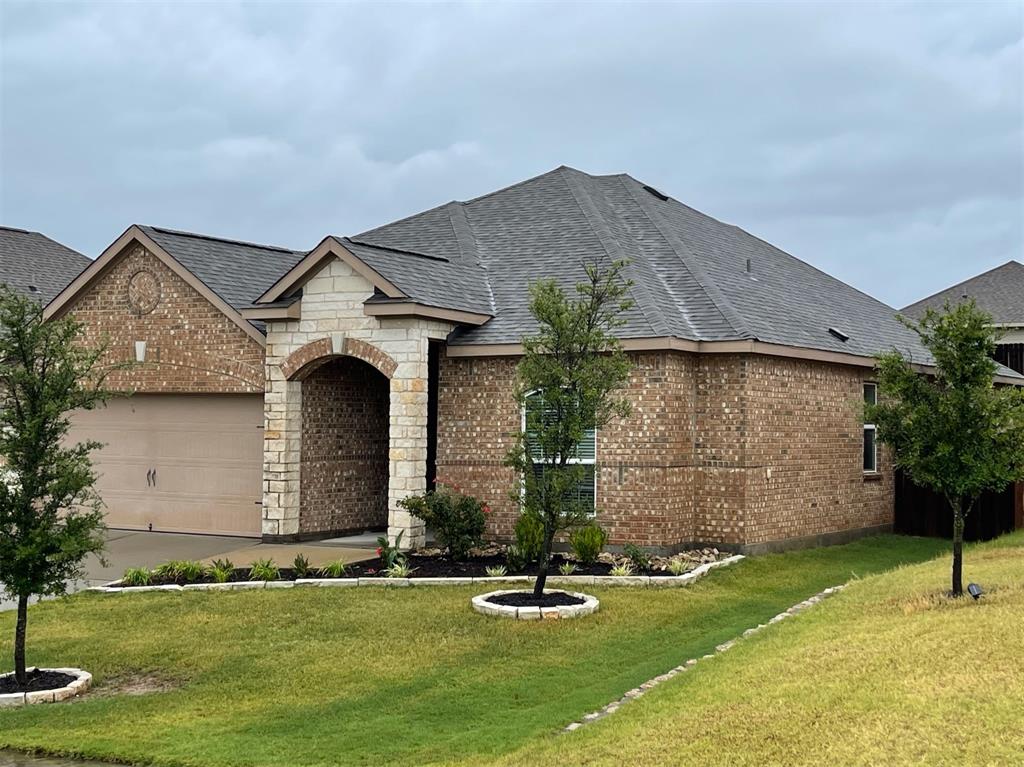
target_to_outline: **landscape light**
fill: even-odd
[[[977,601],[983,593],[983,591],[980,586],[974,583],[969,583],[967,589],[968,593]]]

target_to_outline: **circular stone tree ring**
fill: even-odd
[[[599,610],[599,602],[597,598],[587,594],[557,590],[545,590],[543,601],[538,603],[532,596],[532,591],[512,590],[499,590],[473,597],[471,601],[474,610],[483,615],[520,620],[552,620],[583,617]]]

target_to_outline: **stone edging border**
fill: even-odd
[[[249,581],[216,583],[122,587],[117,580],[105,586],[90,587],[87,591],[112,594],[124,594],[150,592],[219,591],[259,589],[293,588],[297,586],[328,587],[380,586],[391,587],[458,585],[514,583],[531,582],[534,576],[471,577],[383,578],[298,579],[294,581]],[[706,575],[711,569],[731,565],[744,559],[744,555],[734,555],[724,559],[701,565],[693,570],[678,576],[566,576],[554,574],[548,576],[548,582],[553,584],[576,585],[674,587],[684,586]]]
[[[583,604],[556,606],[558,607],[520,607],[496,604],[489,601],[492,597],[512,593],[524,593],[519,590],[498,590],[473,597],[471,601],[474,610],[480,614],[517,620],[550,620],[579,618],[596,612],[599,608],[599,600],[593,596],[578,592],[567,592],[560,590],[545,590],[545,593],[558,593],[567,594],[584,600]]]
[[[58,702],[75,697],[88,690],[92,683],[92,677],[90,673],[77,668],[54,668],[41,670],[62,673],[75,676],[75,680],[65,687],[49,690],[34,691],[25,693],[16,693],[0,694],[0,708],[13,707],[36,704]],[[12,676],[13,672],[0,675],[0,677]]]
[[[605,717],[615,712],[623,705],[639,698],[651,689],[696,665],[701,660],[708,660],[732,648],[737,642],[754,634],[771,625],[802,612],[845,588],[847,584],[841,584],[827,589],[793,606],[772,618],[768,622],[746,630],[740,636],[718,645],[713,653],[706,654],[699,659],[693,658],[663,674],[656,677],[627,692],[620,698],[593,712],[584,715],[580,721],[573,722],[563,728],[562,733],[571,732]]]

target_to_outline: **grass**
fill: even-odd
[[[549,734],[649,678],[732,637],[825,587],[907,563],[925,560],[948,548],[942,541],[882,536],[843,546],[748,559],[683,589],[593,588],[602,601],[602,612],[583,620],[536,624],[482,618],[471,611],[467,600],[482,587],[311,589],[117,596],[85,594],[32,607],[29,625],[29,662],[36,665],[76,665],[94,672],[98,690],[75,703],[0,712],[0,746],[160,765],[292,765],[482,763],[504,758],[529,760],[516,752],[534,740],[553,753],[572,743],[598,750],[599,735],[554,739]],[[115,680],[131,676],[152,676],[175,689],[141,696],[112,695]],[[0,659],[10,658],[14,615],[0,613]],[[619,711],[610,726],[619,727],[654,708],[645,701],[637,712]],[[830,658],[822,657],[812,676],[821,680]],[[614,747],[616,764],[634,763]],[[711,725],[704,721],[688,733],[692,738]],[[747,688],[737,683],[730,692],[733,700]]]
[[[795,620],[786,621],[668,683],[609,718],[573,734],[539,738],[502,762],[508,765],[558,764],[591,765],[653,764],[1007,765],[1024,763],[1024,662],[1024,532],[967,551],[966,573],[987,589],[980,602],[945,598],[950,564],[948,557],[866,579]]]

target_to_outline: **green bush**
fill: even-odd
[[[578,528],[570,534],[570,543],[573,554],[583,565],[590,565],[597,561],[598,556],[602,551],[607,542],[607,534],[605,530],[596,524],[589,524]]]
[[[253,562],[250,569],[250,580],[255,581],[269,581],[278,580],[280,576],[280,570],[271,559],[261,559]]]
[[[296,555],[293,561],[293,570],[296,578],[308,578],[312,570],[309,559],[300,553]]]
[[[320,568],[319,572],[321,576],[329,578],[343,578],[347,572],[347,566],[344,560],[340,558],[331,562]]]
[[[196,582],[202,580],[207,571],[206,565],[194,560],[172,560],[158,566],[152,571],[155,577],[177,581]]]
[[[513,544],[507,547],[506,558],[508,572],[516,573],[525,570],[529,563],[529,561],[518,545]]]
[[[516,546],[528,564],[540,560],[544,539],[544,530],[543,523],[536,514],[524,513],[520,517],[515,526]]]
[[[208,572],[212,580],[217,583],[224,583],[229,581],[234,574],[235,566],[230,560],[224,559],[215,559],[209,568]]]
[[[411,496],[399,501],[399,505],[424,521],[433,531],[438,542],[454,560],[466,559],[470,548],[480,545],[490,509],[487,504],[470,495],[462,493],[458,486],[443,484],[439,479],[437,489],[422,495]]]
[[[121,586],[146,586],[150,584],[152,576],[151,572],[145,568],[127,568],[124,573],[121,580]]]
[[[623,554],[629,559],[636,571],[645,571],[650,569],[651,563],[651,557],[649,553],[640,547],[632,543],[628,543],[623,546]]]

